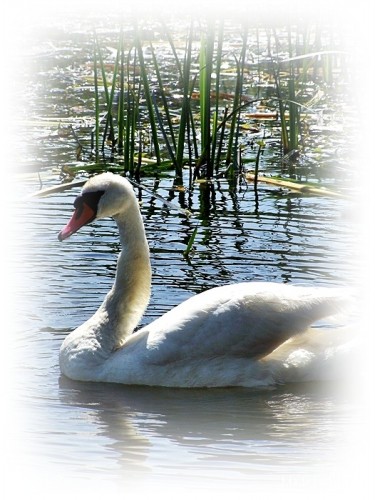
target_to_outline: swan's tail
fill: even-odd
[[[356,297],[355,290],[348,288],[325,288],[321,288],[315,289],[314,298],[310,303],[311,311],[311,324],[320,319],[339,314],[347,313],[351,313],[355,310]]]
[[[280,345],[263,359],[269,367],[273,367],[275,378],[279,383],[326,380],[344,380],[351,379],[358,366],[358,333],[357,295],[354,289],[338,289],[322,288],[315,291],[315,298],[311,306],[311,323],[315,323],[315,326],[293,336]]]
[[[285,342],[263,360],[273,373],[276,383],[305,382],[328,380],[354,380],[359,371],[358,363],[360,362],[360,346],[356,334],[358,328],[354,325],[347,327],[319,327],[310,329],[306,332],[292,338]]]

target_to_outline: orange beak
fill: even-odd
[[[58,236],[59,241],[63,241],[79,230],[83,226],[91,222],[96,216],[96,212],[86,203],[82,203],[74,212],[70,220],[64,228],[60,232]]]

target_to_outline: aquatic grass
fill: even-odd
[[[223,147],[224,143],[225,125],[228,119],[228,106],[225,106],[223,114],[223,118],[221,122],[216,128],[215,132],[215,136],[217,139],[217,149],[215,153],[215,170],[216,174],[218,174],[220,165]],[[219,133],[220,131],[220,135],[218,135]]]
[[[222,62],[223,53],[224,35],[224,20],[221,19],[219,23],[217,40],[216,59],[215,82],[215,99],[213,115],[212,134],[212,143],[211,158],[212,170],[216,165],[216,168],[220,159],[220,154],[217,157],[218,150],[218,141],[217,137],[218,131],[219,107],[220,99],[220,84],[221,86],[220,74]],[[216,162],[216,156],[218,159]]]
[[[125,114],[125,101],[124,97],[125,87],[125,56],[124,37],[123,28],[121,27],[119,40],[118,51],[118,56],[120,61],[119,80],[118,105],[118,150],[120,154],[122,154],[125,146],[124,143],[125,119],[124,112]],[[126,169],[126,155],[124,155],[124,163]]]
[[[227,167],[231,164],[231,168],[227,170],[230,175],[234,175],[234,172],[240,167],[237,163],[238,142],[239,136],[239,129],[241,106],[241,99],[243,88],[243,81],[247,47],[247,41],[248,33],[246,25],[242,34],[242,46],[239,60],[235,57],[237,72],[235,92],[233,103],[233,110],[227,147],[226,163]]]
[[[307,86],[316,70],[315,61],[319,60],[320,81],[324,80],[324,58],[330,56],[331,65],[336,52],[327,45],[322,45],[319,37],[307,29],[298,31],[289,26],[279,32],[267,31],[269,58],[260,58],[262,33],[258,26],[250,36],[250,28],[244,25],[237,35],[238,45],[230,50],[226,47],[226,25],[224,20],[203,22],[191,20],[184,33],[179,33],[178,50],[175,37],[165,23],[161,23],[163,58],[166,50],[174,61],[175,73],[172,87],[166,75],[157,45],[136,26],[130,39],[121,28],[113,61],[112,83],[106,71],[107,65],[98,36],[94,33],[94,51],[95,125],[92,130],[92,149],[98,164],[100,145],[103,153],[102,163],[105,168],[107,150],[105,146],[110,146],[110,161],[122,162],[124,173],[140,178],[141,174],[162,172],[166,167],[174,170],[177,185],[183,184],[183,168],[189,167],[189,188],[195,180],[222,175],[232,178],[240,174],[244,165],[253,162],[259,167],[260,149],[246,147],[246,134],[251,128],[251,120],[260,118],[256,112],[244,113],[245,109],[259,101],[271,110],[277,108],[277,116],[281,140],[282,158],[289,158],[305,148],[301,119],[309,116],[301,110],[307,106],[311,115],[314,98]],[[255,75],[260,79],[266,74],[273,85],[263,91],[251,82]],[[259,56],[250,60],[249,49],[255,38]],[[288,161],[289,175],[294,176],[294,165]],[[151,167],[146,163],[151,156],[155,161]],[[145,57],[146,42],[150,57]],[[315,93],[320,100],[321,91]]]
[[[123,154],[125,171],[134,174],[135,140],[140,134],[138,119],[140,98],[146,101],[147,121],[150,128],[157,164],[161,163],[159,130],[164,140],[164,144],[176,172],[176,176],[182,179],[182,169],[186,161],[205,167],[206,176],[210,178],[218,171],[224,146],[227,152],[227,163],[236,163],[236,159],[239,130],[239,118],[246,46],[246,36],[244,37],[240,61],[234,56],[237,62],[237,79],[232,112],[224,111],[224,122],[219,122],[220,104],[220,73],[224,32],[224,22],[220,23],[216,38],[215,25],[210,24],[206,33],[202,35],[199,56],[200,65],[198,74],[192,75],[192,48],[194,36],[194,24],[192,20],[187,36],[184,60],[180,62],[171,36],[166,29],[167,36],[180,76],[182,91],[182,102],[177,136],[175,133],[170,114],[168,99],[165,93],[159,65],[152,42],[150,44],[153,66],[158,84],[158,97],[162,100],[163,117],[159,111],[155,91],[151,90],[149,79],[150,66],[146,64],[143,53],[140,31],[136,28],[131,50],[125,53],[123,28],[120,32],[118,48],[115,60],[111,91],[109,91],[102,54],[96,37],[96,45],[94,71],[94,79],[96,83],[96,111],[99,112],[98,72],[97,57],[101,68],[106,104],[106,125],[102,142],[104,150],[104,142],[107,136],[113,146],[117,142],[118,153]],[[118,97],[118,139],[115,138],[112,110],[115,92],[115,83],[118,79],[119,86]],[[198,106],[200,113],[200,124],[199,128],[200,140],[198,145],[197,125],[192,106],[192,94],[198,81]],[[224,145],[226,123],[230,120],[229,137]],[[140,79],[135,81],[136,67],[139,67]],[[215,71],[215,87],[212,86],[212,75]],[[96,135],[99,131],[99,114],[97,118]],[[138,151],[137,163],[141,156]],[[188,158],[184,155],[188,150]],[[98,143],[98,136],[94,142]]]
[[[172,138],[172,145],[167,134],[162,118],[160,111],[159,111],[154,92],[152,95],[154,106],[156,116],[160,129],[165,141],[165,144],[167,149],[173,165],[176,167],[177,162],[176,161],[175,151],[176,147],[174,136],[173,127],[171,131],[171,125],[170,119],[168,120],[169,124],[169,130],[171,134]]]
[[[182,170],[184,162],[186,132],[189,131],[188,139],[188,143],[190,146],[190,139],[193,138],[193,144],[195,140],[194,136],[195,132],[194,124],[192,118],[192,112],[190,104],[191,100],[191,74],[192,54],[193,32],[193,21],[191,21],[187,38],[184,61],[182,66],[179,66],[181,74],[182,84],[182,104],[179,122],[179,127],[176,154],[176,176],[182,180]]]
[[[288,126],[286,116],[286,100],[282,89],[283,79],[282,81],[281,70],[280,65],[272,57],[272,67],[275,86],[276,96],[279,112],[280,123],[281,141],[284,155],[290,151],[290,144]],[[278,36],[275,29],[273,30],[273,34],[275,41],[276,47],[278,53],[280,50],[280,45]]]
[[[209,24],[201,42],[200,56],[199,91],[201,150],[197,163],[198,168],[204,165],[207,179],[213,177],[215,170],[217,174],[221,163],[221,155],[224,148],[225,130],[226,125],[230,120],[228,137],[225,144],[226,152],[226,166],[232,165],[227,171],[231,176],[237,167],[240,115],[242,107],[241,101],[247,46],[247,27],[244,28],[242,36],[242,46],[239,59],[234,53],[233,57],[236,63],[236,76],[235,91],[233,97],[232,112],[228,114],[228,107],[225,108],[223,121],[219,123],[220,99],[221,94],[220,89],[221,82],[220,75],[223,53],[224,23],[220,22],[216,36],[214,24]],[[215,85],[213,90],[212,79],[215,59],[216,60],[215,73]]]
[[[98,161],[99,152],[100,130],[99,131],[100,123],[100,111],[99,96],[98,73],[97,50],[97,46],[94,40],[94,78],[95,100],[95,124],[94,133],[92,133],[92,143],[91,148],[93,152],[94,150],[96,161]]]
[[[295,62],[290,60],[289,67],[289,77],[287,80],[288,97],[289,119],[289,138],[288,151],[297,151],[299,147],[299,137],[300,133],[299,120],[299,107],[296,101],[296,83]],[[288,27],[288,39],[289,57],[292,58],[294,54],[293,55],[293,50],[292,33],[290,25]]]
[[[101,75],[105,94],[106,110],[106,120],[104,132],[103,131],[102,146],[101,148],[103,152],[107,139],[110,143],[113,151],[114,147],[114,127],[112,114],[112,110],[113,100],[115,88],[115,83],[117,75],[119,52],[117,52],[114,68],[112,82],[111,92],[109,92],[106,73],[102,53],[102,51],[95,32],[94,33],[94,40],[96,47],[96,51],[99,61]],[[98,89],[96,84],[96,94]],[[96,77],[96,83],[97,81],[97,75]],[[109,133],[107,132],[109,127]],[[96,71],[97,74],[97,68]]]
[[[211,161],[211,143],[212,139],[211,134],[211,83],[213,67],[214,43],[214,29],[211,23],[209,23],[206,33],[201,37],[201,47],[199,61],[200,66],[199,77],[199,93],[200,115],[201,150],[200,157],[198,163],[207,166],[207,176],[212,177],[213,171]]]
[[[166,92],[164,91],[164,87],[159,66],[153,45],[150,42],[150,47],[154,66],[157,78],[158,84],[158,92],[162,100],[164,113],[168,128],[170,140],[168,137],[164,129],[160,114],[158,114],[157,104],[155,98],[155,92],[153,92],[153,98],[154,106],[155,110],[158,115],[158,121],[161,128],[174,164],[176,164],[176,160],[175,158],[174,151],[176,151],[176,140],[169,107]],[[169,144],[171,141],[171,145]]]
[[[171,37],[166,27],[164,26],[168,39],[170,43],[172,52],[175,58],[183,88],[182,107],[179,119],[179,125],[178,134],[176,134],[172,121],[167,95],[164,89],[163,81],[161,76],[160,65],[157,59],[153,45],[150,43],[151,54],[156,77],[158,84],[158,89],[152,93],[152,97],[156,118],[168,152],[172,163],[175,169],[176,177],[182,184],[182,169],[185,161],[186,139],[187,132],[190,135],[191,127],[190,121],[191,117],[190,97],[192,88],[191,79],[192,30],[193,26],[191,23],[190,31],[188,36],[184,62],[182,64],[179,59]],[[163,117],[158,107],[156,96],[160,97],[162,105]],[[188,134],[188,143],[190,143],[190,138]],[[191,152],[189,148],[189,157]]]
[[[127,52],[126,63],[126,90],[124,98],[125,107],[124,108],[124,151],[123,155],[124,167],[124,171],[132,176],[135,176],[136,164],[139,160],[139,152],[136,159],[136,139],[141,140],[140,135],[141,132],[139,123],[140,113],[139,109],[141,96],[141,82],[137,77],[136,73],[137,61],[137,52],[136,47],[132,46]]]
[[[255,163],[255,167],[253,179],[254,185],[254,189],[256,192],[258,184],[259,169],[260,157],[265,145],[264,139],[260,141],[257,142],[258,146]]]
[[[142,80],[143,86],[144,97],[146,101],[148,113],[148,119],[151,131],[153,142],[154,151],[156,158],[158,164],[161,160],[159,143],[157,129],[157,123],[155,119],[154,109],[149,82],[147,68],[144,58],[143,53],[141,39],[140,34],[138,29],[136,29],[135,44],[137,51],[141,76]]]
[[[332,58],[344,52],[331,49],[332,41],[323,49],[320,29],[316,28],[314,34],[306,28],[302,36],[303,43],[302,48],[298,45],[298,36],[293,36],[290,24],[287,28],[287,45],[289,57],[279,61],[272,60],[273,72],[275,84],[276,96],[278,103],[283,155],[297,154],[303,147],[303,137],[301,123],[301,108],[307,107],[300,96],[303,85],[311,76],[311,69],[315,70],[313,77],[318,78],[319,68],[325,85],[332,85]],[[277,32],[273,29],[273,34],[277,53],[281,52],[281,44]],[[290,163],[289,174],[294,176],[294,168]],[[314,103],[312,98],[309,107]]]

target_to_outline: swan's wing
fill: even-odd
[[[271,283],[250,283],[225,286],[209,290],[187,300],[141,330],[130,339],[128,345],[140,343],[149,363],[158,364],[165,364],[187,359],[209,359],[223,356],[247,358],[260,358],[267,355],[287,339],[298,333],[305,331],[311,323],[334,312],[342,301],[342,297],[334,289],[298,287]]]

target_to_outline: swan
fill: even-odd
[[[337,311],[347,303],[347,295],[337,288],[297,286],[271,282],[249,282],[222,286],[207,290],[188,299],[140,330],[136,328],[149,302],[151,286],[151,270],[149,250],[139,206],[130,182],[121,176],[111,173],[102,173],[88,179],[74,203],[75,210],[70,220],[57,236],[62,242],[85,225],[97,219],[112,217],[118,225],[121,246],[114,283],[101,305],[94,315],[66,337],[61,346],[59,360],[62,374],[73,380],[156,386],[181,387],[269,386],[297,379],[304,380],[311,378],[311,372],[322,372],[329,359],[343,349],[340,338],[326,343],[308,329],[312,323]]]

